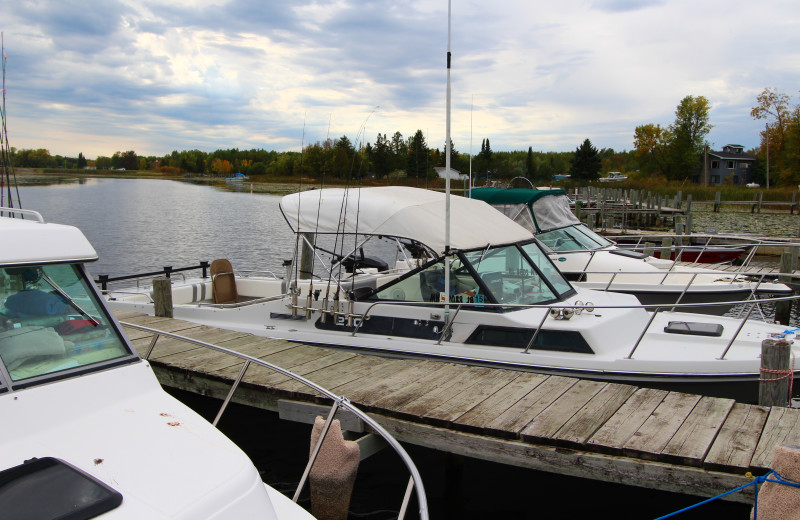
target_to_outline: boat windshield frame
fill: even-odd
[[[68,261],[0,265],[0,365],[0,392],[16,390],[100,371],[141,360],[107,307],[82,262]],[[53,279],[61,291],[67,294],[69,299],[52,287]]]
[[[577,292],[552,262],[534,237],[530,240],[508,244],[492,245],[478,249],[453,250],[452,255],[447,257],[451,263],[450,286],[450,303],[479,303],[526,305],[546,305],[563,301]],[[357,299],[367,301],[422,302],[441,303],[443,297],[445,256],[439,256]],[[475,306],[471,308],[494,312],[519,311],[519,307],[485,307]]]
[[[538,233],[537,237],[546,247],[555,252],[598,250],[616,245],[615,243],[590,230],[584,223],[579,224],[573,224]],[[579,247],[573,247],[569,244],[575,244]]]

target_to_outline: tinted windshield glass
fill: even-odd
[[[103,361],[130,355],[104,310],[97,300],[78,266],[69,264],[0,268],[0,357],[13,382],[20,380],[79,367]]]
[[[498,303],[535,304],[551,301],[559,298],[555,291],[546,283],[542,274],[533,267],[526,257],[515,245],[493,248],[482,251],[472,251],[463,254],[466,259],[477,272],[488,290]],[[536,244],[532,246],[538,250]]]
[[[571,226],[542,233],[537,236],[543,243],[555,251],[593,250],[613,244],[611,242],[591,231],[583,225]]]

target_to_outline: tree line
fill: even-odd
[[[391,179],[406,177],[419,182],[437,178],[435,168],[445,166],[445,148],[430,147],[423,131],[418,130],[407,138],[399,131],[391,135],[378,133],[373,142],[357,146],[346,136],[306,145],[301,152],[280,152],[261,149],[240,150],[236,148],[204,152],[199,150],[175,151],[163,156],[140,156],[134,151],[118,151],[110,157],[101,156],[92,161],[85,159],[82,153],[75,157],[51,156],[46,149],[24,150],[11,149],[11,160],[17,167],[79,169],[150,170],[166,175],[203,175],[225,177],[237,172],[266,179],[284,180],[304,178],[330,182],[353,181],[366,178]],[[554,152],[534,151],[532,145],[525,151],[493,151],[488,137],[482,139],[480,151],[472,156],[459,151],[451,140],[451,167],[462,173],[472,172],[476,185],[491,180],[509,180],[516,177],[525,177],[535,184],[549,183],[556,174],[570,174],[573,179],[580,181],[597,179],[601,172],[618,171],[633,177],[681,180],[691,177],[701,171],[703,154],[710,146],[706,137],[713,127],[710,123],[710,102],[703,96],[688,95],[676,106],[674,122],[667,126],[651,123],[636,126],[633,136],[633,150],[620,152],[612,149],[596,149],[587,137],[573,152]],[[751,113],[753,118],[766,120],[760,146],[751,152],[758,160],[750,175],[758,182],[763,182],[768,153],[772,184],[797,185],[800,181],[800,104],[790,108],[790,97],[768,87],[758,97]]]

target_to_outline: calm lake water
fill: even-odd
[[[183,267],[218,258],[228,258],[236,269],[255,270],[272,270],[282,274],[281,260],[292,257],[294,238],[278,208],[280,196],[227,191],[217,188],[174,181],[142,179],[89,179],[84,183],[73,182],[43,186],[24,186],[19,188],[22,208],[40,211],[47,221],[78,226],[89,239],[99,254],[99,261],[89,266],[92,275],[107,274],[115,276],[158,270],[166,266]]]
[[[75,225],[85,233],[99,254],[100,260],[89,267],[92,274],[122,275],[161,269],[165,264],[178,268],[221,257],[229,258],[236,269],[272,270],[283,274],[282,261],[291,257],[295,242],[277,206],[281,196],[226,191],[218,188],[171,181],[136,179],[92,179],[80,184],[76,182],[19,188],[23,208],[40,211],[47,221]],[[562,476],[496,464],[468,458],[448,461],[448,455],[428,449],[406,446],[419,467],[428,493],[431,518],[485,519],[520,519],[594,517],[655,518],[699,502],[700,498]],[[219,427],[245,450],[260,469],[264,480],[290,495],[302,472],[301,460],[308,455],[310,427],[277,420],[275,414],[235,405],[224,415]],[[352,507],[353,518],[386,519],[395,517],[408,476],[397,458],[385,451],[361,464]],[[746,505],[717,501],[677,517],[683,519],[717,517],[744,518],[751,509]],[[204,397],[177,393],[194,408],[212,419],[219,403]],[[461,472],[455,474],[446,469],[461,466]]]

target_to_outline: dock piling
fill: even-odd
[[[761,366],[761,376],[759,384],[759,406],[779,406],[784,407],[789,404],[789,385],[793,374],[790,368],[791,344],[784,339],[765,339],[762,343]]]
[[[173,306],[171,288],[171,281],[167,276],[153,279],[153,290],[154,312],[156,316],[172,318],[173,316]]]

